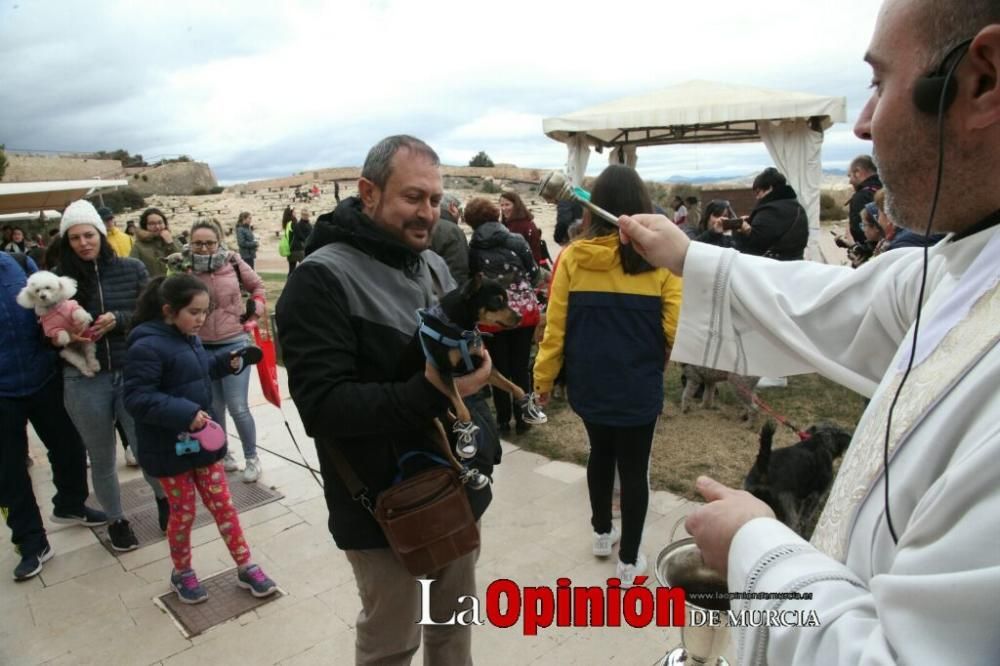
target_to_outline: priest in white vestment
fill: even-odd
[[[810,600],[763,599],[733,602],[733,609],[815,611],[822,626],[745,628],[733,632],[740,664],[1000,664],[1000,310],[1000,92],[1000,8],[996,2],[945,3],[934,0],[886,0],[866,59],[874,69],[874,92],[854,129],[859,137],[873,140],[891,215],[905,227],[925,231],[936,184],[941,190],[932,229],[950,234],[928,253],[926,290],[911,371],[892,414],[888,440],[888,502],[883,457],[890,406],[910,359],[924,260],[923,249],[891,251],[857,269],[802,262],[781,263],[689,241],[683,233],[660,215],[621,219],[622,233],[650,261],[684,276],[683,307],[672,359],[752,375],[818,372],[872,398],[843,461],[811,544],[775,520],[769,508],[752,496],[703,477],[696,485],[709,502],[689,516],[687,525],[709,565],[727,574],[731,592],[810,593]],[[913,93],[915,80],[942,67],[955,69],[956,94],[945,115],[944,177],[937,183],[937,113],[920,109]]]

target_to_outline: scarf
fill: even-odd
[[[195,273],[213,273],[227,263],[229,251],[221,247],[213,255],[201,255],[188,251],[191,268]]]

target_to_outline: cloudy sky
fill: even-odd
[[[550,0],[368,0],[254,0],[0,0],[0,142],[12,149],[63,151],[129,150],[151,160],[185,153],[211,164],[219,180],[227,183],[288,174],[316,167],[360,165],[373,142],[394,132],[416,134],[436,148],[445,164],[464,164],[481,149],[495,161],[528,167],[559,167],[565,160],[565,147],[542,135],[542,119],[625,96],[643,94],[694,78],[846,97],[849,123],[834,125],[825,138],[824,167],[839,168],[870,146],[852,136],[851,127],[867,97],[870,72],[862,60],[879,9],[877,0],[770,0],[766,3],[741,0],[569,2]],[[771,163],[762,144],[675,146],[640,149],[638,166],[644,177],[744,175]],[[596,173],[607,161],[596,155],[589,168]]]

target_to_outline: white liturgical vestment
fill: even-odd
[[[773,519],[754,519],[735,535],[729,554],[729,586],[732,591],[812,593],[812,599],[737,601],[733,609],[816,611],[822,626],[742,628],[734,633],[740,664],[1000,664],[1000,402],[1000,230],[995,226],[956,241],[950,236],[930,250],[926,293],[914,366],[894,412],[890,435],[889,509],[899,543],[894,545],[886,520],[883,450],[888,410],[910,354],[923,259],[922,249],[889,251],[857,269],[804,262],[777,262],[693,242],[685,260],[683,307],[672,359],[754,375],[788,375],[816,371],[871,398],[842,463],[811,545]]]

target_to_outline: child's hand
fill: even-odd
[[[195,416],[189,428],[189,431],[194,432],[203,428],[211,417],[204,411],[200,409]]]

